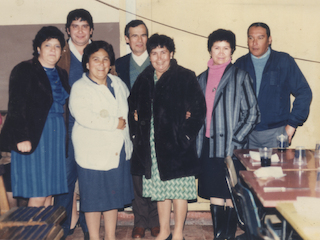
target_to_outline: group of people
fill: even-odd
[[[33,59],[18,64],[12,71],[10,77],[8,113],[1,135],[1,144],[11,149],[11,171],[13,196],[29,198],[28,206],[46,206],[51,204],[54,195],[54,204],[66,207],[67,217],[63,224],[65,237],[72,234],[78,220],[87,239],[99,239],[100,218],[103,213],[105,228],[105,239],[115,239],[118,209],[132,204],[134,219],[133,238],[143,238],[147,228],[157,240],[171,239],[182,240],[184,223],[187,215],[188,201],[196,199],[197,195],[210,200],[215,239],[234,239],[237,226],[236,217],[225,180],[224,157],[233,155],[233,150],[241,148],[276,147],[276,136],[282,133],[287,134],[290,142],[297,127],[302,125],[308,116],[312,94],[309,85],[292,57],[285,53],[272,50],[270,30],[265,23],[254,23],[247,29],[249,53],[232,64],[232,55],[237,47],[234,32],[222,29],[215,30],[209,35],[207,47],[210,57],[206,70],[197,77],[194,72],[179,65],[174,58],[175,46],[173,39],[165,35],[154,34],[149,38],[147,26],[140,20],[134,20],[128,23],[124,31],[126,43],[130,46],[131,53],[116,60],[112,45],[104,41],[90,41],[94,30],[92,16],[85,9],[77,9],[70,12],[67,18],[66,29],[69,39],[65,42],[62,32],[53,26],[42,27],[33,40]],[[78,178],[80,197],[80,210],[79,221],[75,215],[75,183]],[[174,231],[170,232],[170,222],[172,205],[174,214]],[[234,162],[237,169],[243,167],[235,157]],[[295,98],[292,109],[290,103],[291,93]],[[196,186],[195,178],[198,178],[198,193]]]

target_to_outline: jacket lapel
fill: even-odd
[[[36,58],[33,58],[32,61],[35,67],[37,73],[36,75],[38,79],[38,83],[41,90],[42,89],[44,93],[48,96],[49,96],[51,102],[53,101],[52,92],[51,86],[49,80],[45,71],[43,67],[40,63]]]
[[[231,62],[226,68],[224,73],[219,83],[215,97],[213,109],[213,113],[215,108],[219,102],[221,98],[225,87],[230,79],[230,75],[232,74],[232,71],[228,71],[232,66]]]

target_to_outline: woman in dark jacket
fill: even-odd
[[[253,88],[251,80],[248,73],[235,67],[231,62],[231,57],[235,49],[235,35],[230,31],[222,29],[218,29],[211,34],[208,39],[208,50],[211,56],[208,62],[208,69],[198,77],[198,81],[205,96],[207,109],[206,118],[206,123],[202,126],[197,139],[197,150],[200,157],[202,170],[199,176],[198,187],[200,197],[210,199],[215,239],[234,239],[235,233],[237,226],[237,220],[225,179],[225,168],[224,157],[233,155],[233,150],[246,147],[248,139],[248,135],[259,121],[259,112],[256,98]],[[239,169],[241,163],[236,159],[235,166]]]
[[[183,239],[182,232],[187,211],[187,200],[197,199],[195,177],[199,172],[199,165],[196,153],[195,141],[198,131],[203,123],[205,111],[205,104],[203,95],[193,72],[178,65],[176,60],[172,59],[175,48],[173,40],[165,35],[155,34],[148,39],[147,48],[151,63],[138,77],[131,91],[129,98],[129,119],[130,133],[134,147],[131,163],[131,174],[136,175],[143,175],[143,196],[158,202],[158,209],[160,224],[160,233],[156,239]],[[170,217],[172,201],[175,215],[175,228],[172,236],[170,232]]]
[[[65,44],[64,35],[60,30],[52,26],[48,26],[41,29],[37,34],[33,42],[34,58],[28,61],[22,62],[13,68],[10,76],[9,93],[8,115],[1,134],[2,142],[6,144],[11,151],[11,167],[12,185],[13,197],[19,197],[30,198],[28,206],[46,206],[51,204],[51,196],[67,192],[66,174],[65,167],[65,141],[66,133],[63,115],[64,110],[63,106],[70,90],[67,80],[67,73],[55,65],[61,57],[61,50]]]

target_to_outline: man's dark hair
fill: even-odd
[[[147,36],[148,38],[148,29],[144,22],[141,20],[133,20],[129,22],[126,26],[124,32],[125,36],[129,38],[129,28],[132,27],[132,28],[136,27],[140,25],[144,25],[146,29]]]
[[[211,49],[214,43],[218,41],[225,41],[229,43],[231,48],[231,53],[232,55],[236,48],[236,39],[235,35],[232,31],[223,29],[219,29],[214,31],[208,36],[208,41],[207,48],[208,46],[208,51],[211,52]]]
[[[38,57],[39,55],[37,47],[41,48],[42,43],[46,41],[47,40],[53,39],[57,39],[60,43],[61,47],[61,51],[64,48],[65,44],[64,34],[56,27],[54,26],[44,26],[46,27],[42,27],[37,33],[34,40],[33,41],[33,56]]]
[[[90,29],[94,29],[93,20],[91,15],[90,12],[84,9],[77,9],[70,11],[67,17],[67,21],[65,27],[66,32],[68,33],[68,31],[70,28],[72,21],[80,19],[80,21],[87,21],[90,27]],[[92,37],[91,35],[90,37]]]
[[[86,65],[89,61],[90,57],[93,53],[97,52],[101,49],[104,49],[108,54],[110,62],[110,66],[113,66],[115,63],[115,56],[112,45],[104,41],[93,41],[85,47],[82,59],[82,65],[84,72],[88,72],[89,71],[86,66]]]
[[[266,33],[268,38],[269,38],[271,34],[269,26],[267,24],[260,22],[254,22],[256,23],[252,23],[249,27],[247,31],[247,35],[249,36],[249,29],[252,27],[261,27],[265,29],[266,29]]]

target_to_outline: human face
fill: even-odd
[[[85,47],[89,42],[90,36],[92,35],[93,31],[93,29],[91,29],[89,23],[86,21],[81,21],[81,19],[78,19],[71,22],[70,28],[67,29],[67,33],[70,35],[71,39],[71,40],[76,47]]]
[[[130,27],[129,30],[129,39],[126,35],[125,37],[126,43],[129,44],[130,47],[133,53],[134,54],[138,56],[139,56],[145,52],[146,50],[146,45],[148,37],[147,36],[147,32],[146,27],[142,24],[135,27]]]
[[[227,62],[231,59],[231,53],[232,51],[229,42],[225,41],[217,41],[215,42],[214,42],[211,48],[210,54],[213,60],[213,64],[215,65],[219,65],[223,64]]]
[[[57,39],[53,38],[52,38],[48,40],[47,40],[42,43],[40,47],[37,47],[37,50],[39,54],[38,59],[42,66],[45,67],[50,68],[54,68],[56,64],[59,60],[61,56],[61,47],[60,43]]]
[[[94,53],[89,57],[89,61],[86,65],[86,66],[89,71],[89,78],[99,84],[104,84],[106,83],[107,75],[110,69],[110,61],[108,53],[103,49],[99,49],[98,51]]]
[[[256,57],[259,58],[265,54],[268,50],[268,48],[272,41],[272,38],[267,36],[266,29],[262,27],[258,26],[259,27],[254,26],[249,29],[248,38],[248,45],[250,53]]]
[[[152,66],[155,68],[158,79],[160,78],[163,73],[167,71],[170,66],[170,60],[173,56],[173,52],[170,53],[168,49],[165,47],[162,48],[158,46],[158,47],[152,50],[149,55]]]

